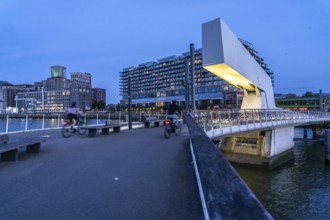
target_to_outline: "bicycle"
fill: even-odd
[[[173,133],[177,136],[181,133],[182,125],[181,119],[179,119],[178,125],[176,128],[175,124],[175,120],[171,118],[172,119],[168,119],[164,121],[165,128],[164,129],[164,136],[167,140],[168,139],[170,138],[172,133]]]
[[[76,126],[75,124],[70,122],[69,120],[65,120],[63,123],[62,132],[62,136],[65,138],[67,138],[71,136],[76,132],[80,135],[82,135],[86,134],[87,131],[88,130],[83,128],[87,125],[85,123],[81,118],[77,124]]]

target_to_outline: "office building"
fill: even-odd
[[[92,103],[92,85],[91,83],[92,77],[90,73],[72,72],[71,75],[71,89],[70,87],[71,95],[71,100],[76,103],[79,108],[86,109],[91,109]]]

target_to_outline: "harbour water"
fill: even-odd
[[[294,154],[294,160],[274,170],[268,170],[234,165],[235,169],[265,207],[275,219],[284,219],[288,220],[299,219],[330,219],[330,164],[325,164],[324,159],[324,145],[316,141],[301,141],[295,143]],[[296,132],[301,137],[301,129]]]

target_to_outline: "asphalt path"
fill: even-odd
[[[23,148],[20,152],[18,162],[0,162],[0,219],[29,219],[33,220],[58,219],[142,219],[204,219],[201,206],[189,145],[189,135],[185,125],[180,136],[173,136],[169,139],[163,139],[163,127],[155,128],[140,128],[129,130],[124,130],[117,134],[112,132],[108,135],[97,134],[96,139],[86,136],[75,135],[69,138],[63,138],[58,130],[53,130],[13,134],[9,135],[10,140],[23,138],[27,136],[49,135],[50,139],[41,144],[41,150],[39,154],[27,154]]]

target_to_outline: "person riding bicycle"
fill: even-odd
[[[176,112],[176,110],[181,117],[181,112],[176,100],[173,100],[171,105],[170,105],[167,113],[167,117],[170,118],[174,119],[175,121],[175,127],[178,127],[179,118],[177,114],[175,114]]]
[[[70,124],[73,124],[73,118],[75,121],[75,125],[79,125],[78,124],[80,120],[80,117],[82,114],[79,108],[77,107],[76,106],[76,102],[72,102],[71,106],[67,109],[68,113],[67,116],[68,120],[69,118]]]

